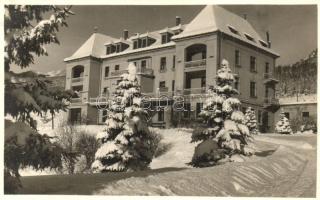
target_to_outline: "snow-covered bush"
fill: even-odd
[[[128,73],[124,73],[121,77],[121,80],[117,86],[110,103],[107,115],[106,126],[105,130],[97,135],[97,139],[102,143],[95,155],[95,160],[91,167],[97,172],[116,171],[121,171],[140,170],[148,168],[149,165],[155,153],[152,134],[147,125],[147,111],[143,109],[141,92],[136,75],[136,66],[131,62],[128,67]]]
[[[197,146],[192,160],[190,164],[196,167],[201,167],[215,165],[220,159],[227,158],[234,154],[252,155],[254,150],[247,147],[250,137],[250,133],[248,128],[244,123],[244,114],[239,110],[241,103],[237,98],[231,97],[239,92],[232,87],[234,80],[234,76],[229,66],[229,62],[223,59],[221,68],[217,71],[216,86],[209,89],[206,101],[202,110],[199,115],[202,117],[206,125],[195,130],[192,136],[192,142],[196,142],[201,141],[199,145]],[[208,151],[203,151],[204,149]]]
[[[95,153],[99,147],[99,144],[95,137],[96,136],[90,135],[82,130],[79,135],[75,145],[77,153],[83,156],[85,161],[85,166],[81,168],[83,169],[81,170],[77,170],[81,172],[84,171],[89,171],[91,170],[91,166],[94,161],[95,155]],[[78,165],[80,165],[80,162],[78,162]]]
[[[256,119],[254,110],[250,107],[248,107],[245,113],[244,120],[244,124],[248,127],[251,134],[258,134],[259,132],[257,126],[257,121]]]
[[[289,120],[287,119],[283,111],[281,111],[279,116],[280,118],[280,120],[276,123],[275,130],[277,133],[284,134],[292,134],[293,132],[291,128]]]

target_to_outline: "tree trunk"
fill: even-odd
[[[54,128],[54,113],[51,113],[52,119],[52,131]]]

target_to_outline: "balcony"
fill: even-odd
[[[197,71],[201,70],[205,70],[206,68],[206,59],[201,59],[203,60],[197,60],[185,62],[185,64],[184,71],[187,72]]]
[[[279,81],[278,80],[274,78],[272,73],[265,73],[263,74],[264,78],[264,84],[277,84]]]
[[[149,68],[137,68],[137,73],[140,74],[148,75],[153,76],[154,72],[153,74],[153,69]]]
[[[120,76],[125,73],[128,73],[128,70],[117,70],[112,72],[111,71],[111,76]]]
[[[153,69],[149,68],[142,68],[138,67],[136,72],[138,73],[136,74],[141,74],[153,76],[153,73],[154,75]],[[111,76],[109,77],[105,77],[105,79],[107,79],[111,77],[118,77],[125,73],[128,73],[128,70],[119,70],[111,72]]]
[[[278,110],[280,106],[279,101],[280,100],[273,97],[267,97],[269,98],[265,98],[264,100],[263,107],[266,109],[270,109],[268,110],[274,111]]]
[[[162,92],[166,92],[166,94],[169,90],[168,87],[162,87],[158,88],[158,89],[160,93]]]
[[[83,77],[74,77],[76,78],[72,78],[71,81],[73,83],[78,83],[83,82]]]
[[[206,87],[203,87],[199,88],[187,88],[183,90],[182,94],[185,95],[193,95],[206,94]]]
[[[202,67],[206,65],[206,59],[201,59],[203,60],[197,60],[193,61],[185,62],[185,68],[200,67]]]

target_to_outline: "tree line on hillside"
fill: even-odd
[[[278,89],[278,96],[281,97],[290,96],[294,96],[300,94],[312,94],[316,93],[317,87],[317,49],[315,49],[305,58],[293,64],[285,65],[280,65],[275,68],[275,77],[279,80]]]

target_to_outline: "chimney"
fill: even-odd
[[[94,26],[94,33],[97,33],[98,31],[98,27],[96,26]]]
[[[129,34],[128,30],[124,29],[123,32],[123,36],[124,40],[127,40],[128,38],[128,34]]]
[[[246,21],[247,19],[247,14],[243,14],[243,17]]]
[[[271,48],[271,44],[269,32],[267,30],[266,35],[267,39],[268,47]]]
[[[181,23],[181,17],[180,16],[176,16],[176,26],[180,25]]]

